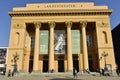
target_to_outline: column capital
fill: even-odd
[[[66,22],[66,27],[72,27],[72,21],[66,21],[65,24]]]
[[[40,28],[41,26],[41,22],[34,22],[35,29],[36,28]]]
[[[88,22],[86,21],[80,21],[80,27],[86,27]]]
[[[55,21],[52,21],[47,23],[50,25],[48,26],[54,28],[56,24],[55,25]]]

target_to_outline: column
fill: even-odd
[[[82,28],[82,40],[83,50],[82,48],[83,52],[83,68],[86,69],[84,70],[89,69],[88,64],[88,59],[87,46],[86,35],[86,31],[87,21],[82,21],[84,22],[80,22],[80,24]]]
[[[49,51],[50,49],[49,54],[49,71],[53,69],[54,71],[54,32],[55,22],[49,22],[50,32],[50,42]]]
[[[72,22],[66,22],[67,32],[67,66],[68,70],[67,68],[68,72],[74,71],[73,70],[73,65],[72,52],[72,45],[71,36],[71,32]]]
[[[35,24],[34,22],[35,28],[35,41],[34,54],[34,58],[33,67],[33,71],[36,72],[38,71],[38,67],[39,57],[39,38],[40,30],[39,30],[41,26],[41,23],[37,22]]]

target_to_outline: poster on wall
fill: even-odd
[[[65,30],[55,30],[54,33],[54,50],[55,54],[65,54],[66,52],[66,35]]]

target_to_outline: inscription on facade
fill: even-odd
[[[48,5],[44,5],[44,8],[73,8],[77,7],[73,4],[63,4],[65,5],[61,4],[58,5],[52,4]]]

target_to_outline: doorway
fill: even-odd
[[[93,60],[91,59],[89,59],[89,70],[92,71],[93,71]]]
[[[58,60],[58,72],[64,72],[64,60]]]
[[[43,72],[48,72],[48,60],[43,60]]]
[[[29,72],[30,74],[33,70],[33,60],[30,60],[29,63]]]
[[[79,61],[77,60],[73,60],[73,66],[79,73]]]

